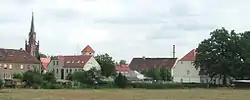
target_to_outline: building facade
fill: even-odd
[[[131,70],[135,70],[139,72],[152,68],[165,68],[171,71],[171,75],[173,75],[173,69],[172,69],[176,62],[177,58],[147,58],[144,57],[140,58],[133,58],[130,64],[129,65],[129,66]]]
[[[78,71],[87,71],[93,68],[98,69],[96,70],[101,70],[101,68],[99,64],[94,58],[94,50],[88,45],[81,51],[82,53],[82,55],[68,56],[62,56],[52,57],[51,60],[46,69],[48,73],[49,72],[53,72],[54,73],[57,80],[66,80],[68,75]]]
[[[173,68],[173,80],[174,82],[191,83],[199,83],[201,82],[201,78],[199,74],[199,67],[197,70],[195,67],[193,64],[193,63],[195,60],[195,56],[196,54],[195,49],[193,49],[177,62],[177,63]]]
[[[195,61],[197,52],[196,53],[196,49],[193,49],[177,62],[177,63],[173,69],[173,80],[174,82],[191,83],[208,83],[217,84],[221,84],[223,83],[223,79],[219,77],[210,78],[210,77],[206,75],[200,74],[200,68],[195,68],[194,64],[192,63]],[[230,78],[226,79],[227,84],[230,84]]]
[[[41,65],[40,61],[35,58],[25,51],[21,49],[20,50],[10,49],[0,49],[0,77],[3,79],[11,79],[13,78],[13,74],[18,73],[23,73],[29,70],[35,70],[40,71],[41,69]]]

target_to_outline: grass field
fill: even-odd
[[[134,89],[129,89],[121,90],[117,89],[104,90],[106,89],[100,90],[43,90],[21,89],[13,89],[9,90],[5,89],[1,91],[0,96],[0,100],[249,100],[250,98],[250,90],[246,90],[226,89],[182,89],[156,90]]]

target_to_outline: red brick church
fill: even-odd
[[[37,56],[39,53],[39,41],[36,41],[36,34],[34,24],[34,13],[32,12],[31,26],[29,34],[28,38],[29,37],[28,43],[26,39],[25,41],[25,51],[29,53],[29,54],[33,56]]]

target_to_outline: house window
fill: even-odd
[[[187,75],[191,74],[190,73],[189,69],[188,71],[187,69]]]
[[[84,61],[80,62],[83,63],[84,63]]]
[[[27,69],[30,70],[30,65],[28,65]]]
[[[59,65],[59,61],[56,61],[56,65]]]
[[[71,62],[74,63],[74,61]]]
[[[5,72],[4,74],[4,79],[8,78],[7,77],[7,74]]]
[[[70,73],[72,73],[72,69],[70,69]]]
[[[68,73],[68,69],[66,69],[66,73]]]
[[[70,63],[70,61],[65,62],[68,63]]]
[[[74,70],[77,71],[77,69]]]
[[[7,69],[7,64],[4,64],[4,69]]]
[[[20,68],[23,69],[23,65],[20,65]]]
[[[79,63],[80,63],[80,61],[76,62]]]
[[[12,69],[12,64],[10,64],[9,67],[9,69]]]
[[[55,61],[53,61],[53,65],[55,65]]]

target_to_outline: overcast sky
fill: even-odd
[[[250,8],[248,0],[0,0],[0,48],[11,48],[15,49],[24,48],[24,41],[28,38],[28,34],[30,26],[32,8],[35,16],[35,30],[37,33],[37,38],[40,42],[40,52],[51,55],[66,55],[79,54],[82,49],[88,44],[95,50],[97,54],[108,53],[117,60],[124,59],[129,61],[134,57],[140,57],[144,56],[149,57],[172,57],[172,45],[176,44],[176,55],[179,59],[191,50],[191,49],[196,48],[201,41],[209,36],[209,32],[213,31],[214,29],[224,27],[229,30],[234,29],[238,32],[242,32],[249,29],[250,23],[250,13],[249,15]]]

